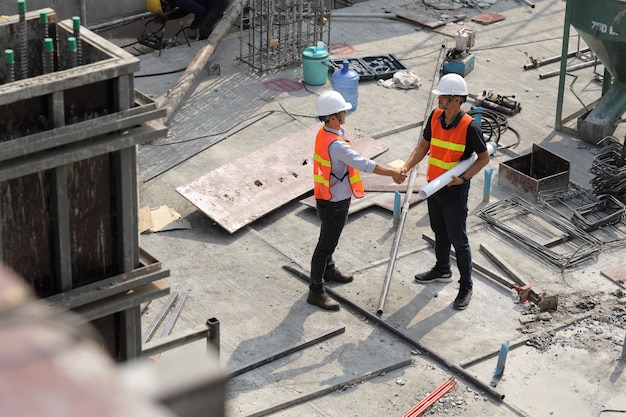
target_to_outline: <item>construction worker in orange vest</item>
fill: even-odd
[[[470,186],[470,179],[486,166],[490,159],[490,154],[483,137],[480,126],[473,118],[461,110],[461,106],[466,100],[468,94],[466,82],[459,74],[451,73],[443,76],[432,93],[438,95],[438,106],[431,114],[423,131],[423,137],[414,149],[402,168],[402,172],[406,174],[429,153],[426,178],[430,182],[476,152],[478,159],[460,176],[451,175],[451,182],[428,198],[427,202],[431,228],[435,235],[435,246],[436,264],[430,271],[415,275],[416,281],[421,283],[440,282],[452,282],[452,276],[450,262],[451,245],[455,248],[458,269],[460,274],[458,294],[453,303],[454,309],[464,309],[468,307],[473,294],[471,250],[466,232],[466,222],[468,211],[468,198]]]
[[[392,177],[396,183],[402,183],[407,176],[398,169],[385,167],[351,149],[350,143],[345,137],[345,133],[341,125],[345,123],[346,112],[352,108],[351,104],[345,101],[342,95],[336,91],[326,91],[318,97],[316,105],[316,115],[324,124],[319,130],[316,137],[313,167],[314,171],[314,196],[316,200],[317,215],[321,222],[320,236],[311,260],[311,279],[307,302],[326,310],[339,310],[339,304],[329,296],[324,287],[324,281],[347,283],[353,281],[353,276],[342,272],[335,266],[333,255],[346,222],[352,196],[360,198],[365,195],[359,171]]]

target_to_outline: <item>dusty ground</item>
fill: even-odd
[[[357,384],[344,385],[335,392],[276,413],[282,416],[400,416],[454,373],[409,343],[403,342],[347,305],[337,315],[313,310],[305,302],[306,286],[281,266],[292,265],[306,272],[318,225],[314,213],[295,200],[231,235],[175,192],[175,188],[285,136],[309,128],[315,95],[326,88],[279,92],[267,91],[261,84],[278,78],[302,81],[299,67],[260,77],[251,74],[237,60],[236,30],[218,49],[210,64],[221,64],[221,76],[203,74],[197,89],[172,125],[169,140],[179,140],[221,130],[265,109],[275,110],[271,117],[213,146],[140,187],[141,205],[173,207],[192,224],[192,229],[142,235],[141,244],[173,272],[169,281],[173,291],[189,291],[189,300],[177,326],[192,326],[215,315],[222,323],[221,363],[226,371],[340,324],[346,327],[345,334],[229,381],[228,408],[230,416],[251,415],[258,411],[409,358],[413,364]],[[477,248],[481,242],[495,247],[545,293],[558,295],[558,309],[540,313],[531,305],[516,304],[514,294],[477,273],[475,299],[464,313],[454,313],[449,305],[456,292],[456,284],[423,286],[414,283],[413,274],[428,269],[435,258],[430,247],[418,237],[430,230],[424,205],[411,208],[383,319],[488,385],[492,379],[501,342],[511,341],[505,372],[495,389],[506,395],[503,402],[497,401],[471,382],[458,377],[458,385],[430,409],[425,415],[478,416],[614,416],[608,409],[626,409],[624,394],[624,361],[620,359],[626,325],[624,290],[600,275],[600,269],[624,263],[624,249],[609,250],[582,266],[561,273],[500,237],[474,215],[482,206],[482,178],[476,178],[472,185],[470,231],[476,261],[491,266]],[[523,103],[523,111],[509,122],[522,134],[519,146],[494,155],[490,167],[495,168],[491,202],[506,198],[512,191],[497,184],[498,163],[528,152],[535,142],[572,161],[571,181],[588,186],[595,147],[553,129],[556,80],[537,81],[537,73],[519,70],[532,57],[540,59],[560,54],[564,1],[556,0],[537,1],[535,9],[520,1],[500,0],[493,2],[436,2],[454,8],[438,10],[417,0],[405,8],[432,18],[448,18],[457,14],[456,7],[469,17],[493,11],[507,16],[505,21],[483,26],[467,20],[465,24],[478,30],[476,69],[467,78],[474,89],[493,88],[504,93],[515,93]],[[425,87],[415,91],[386,90],[367,82],[360,87],[360,110],[349,117],[350,124],[372,135],[377,133],[391,149],[377,159],[387,164],[407,156],[420,132],[418,127],[392,132],[422,118],[437,51],[443,35],[403,21],[338,19],[333,27],[333,42],[351,47],[355,56],[393,52],[422,78]],[[352,216],[339,248],[342,253],[359,253],[358,257],[341,256],[342,268],[356,274],[355,283],[331,288],[368,312],[375,311],[394,233],[389,212],[373,208]],[[177,67],[199,49],[195,44],[190,53],[179,49],[143,56],[142,71],[152,72],[160,62]],[[376,13],[407,3],[366,1],[347,9],[355,13]],[[136,80],[144,91],[159,96],[178,79]],[[585,100],[600,90],[591,70],[579,73]],[[156,304],[147,310],[144,321],[149,324],[161,306]],[[573,98],[564,104],[570,110],[580,104]],[[537,320],[522,324],[530,315]]]

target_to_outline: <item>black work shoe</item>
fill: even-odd
[[[440,282],[445,282],[447,283],[452,281],[452,275],[451,271],[442,272],[435,268],[432,268],[430,271],[423,273],[415,275],[416,281],[421,283]]]
[[[473,295],[473,290],[470,288],[461,287],[455,300],[454,301],[453,306],[455,309],[462,310],[467,308]]]
[[[328,281],[340,283],[348,283],[353,281],[353,275],[349,274],[345,274],[343,273],[335,267],[327,268],[324,274],[324,280]]]
[[[187,33],[189,40],[194,41],[198,39],[198,29],[196,28],[190,28]]]
[[[339,310],[340,306],[338,302],[331,298],[325,290],[316,291],[310,290],[307,299],[307,303],[314,305],[326,310]]]

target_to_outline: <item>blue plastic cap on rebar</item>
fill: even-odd
[[[47,24],[48,22],[48,15],[46,11],[41,11],[40,14],[40,23],[43,24]]]
[[[45,38],[44,41],[44,51],[47,52],[52,52],[54,51],[54,47],[53,40],[52,38]]]
[[[79,30],[80,26],[80,17],[78,16],[74,16],[72,17],[73,25],[73,30]]]
[[[15,63],[14,52],[12,49],[5,49],[4,53],[5,55],[5,63],[8,64],[13,64]]]
[[[18,0],[18,12],[21,13],[25,13],[26,11],[26,4],[25,0]]]
[[[72,52],[76,52],[77,50],[77,45],[76,38],[74,37],[68,37],[67,41],[68,43],[68,51]]]

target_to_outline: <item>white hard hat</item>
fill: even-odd
[[[432,92],[433,94],[440,95],[468,96],[467,86],[464,79],[461,75],[454,73],[450,73],[443,76],[440,80],[436,88]]]
[[[316,116],[327,116],[335,114],[341,111],[345,111],[349,110],[353,107],[350,103],[346,102],[342,95],[338,92],[333,90],[324,92],[318,97],[316,105]]]

